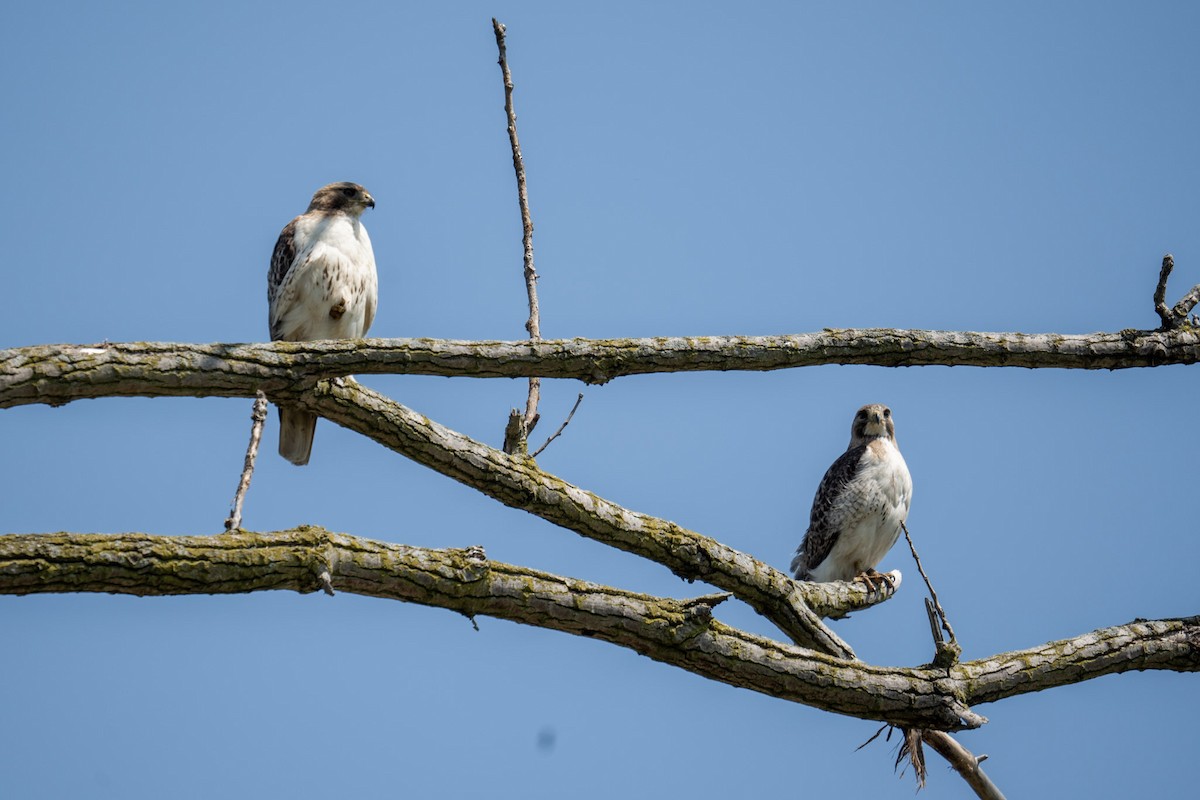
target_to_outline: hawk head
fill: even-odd
[[[363,186],[350,182],[337,182],[322,187],[315,193],[307,210],[311,211],[334,212],[341,211],[357,217],[362,214],[365,208],[375,208],[375,201]]]
[[[850,447],[861,445],[872,439],[881,438],[887,438],[894,442],[895,438],[894,424],[891,412],[887,406],[880,404],[871,404],[864,406],[857,411],[852,424],[852,433]]]

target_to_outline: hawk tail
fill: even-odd
[[[300,466],[308,463],[311,451],[318,416],[298,409],[279,407],[280,423],[279,454],[294,464]]]

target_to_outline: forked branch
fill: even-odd
[[[1172,254],[1166,254],[1162,260],[1159,277],[1154,294],[1154,307],[1161,321],[1160,330],[1172,330],[1180,328],[1187,322],[1188,316],[1200,300],[1200,283],[1188,291],[1174,307],[1168,309],[1166,305],[1166,291],[1168,279],[1175,265]]]
[[[822,655],[734,629],[713,619],[711,609],[726,596],[708,596],[681,601],[640,594],[486,560],[481,549],[433,550],[360,539],[307,527],[262,535],[243,531],[210,537],[170,537],[145,535],[46,534],[0,536],[0,594],[103,592],[145,595],[236,593],[281,589],[313,593],[327,584],[334,590],[452,609],[470,617],[485,615],[604,640],[717,681],[843,714],[937,728],[976,727],[985,722],[942,685],[938,671],[884,669]]]

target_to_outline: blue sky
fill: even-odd
[[[1186,3],[854,4],[462,4],[10,4],[0,14],[6,191],[0,197],[7,262],[0,348],[49,342],[265,340],[265,270],[278,231],[324,182],[361,181],[379,203],[366,217],[380,269],[380,307],[371,335],[517,339],[525,335],[520,230],[490,16],[505,21],[534,221],[544,337],[796,333],[850,325],[1072,333],[1157,326],[1150,299],[1163,252],[1177,256],[1170,301],[1200,280],[1197,7]],[[0,599],[6,723],[0,727],[0,773],[13,797],[156,797],[362,796],[691,797],[845,791],[911,796],[882,740],[854,752],[878,727],[716,684],[601,643],[482,618],[478,633],[457,614],[379,600],[276,593],[234,597],[146,598],[71,595]],[[569,430],[538,461],[548,471],[633,509],[669,518],[785,569],[802,534],[817,481],[844,447],[853,410],[870,401],[890,404],[916,487],[910,525],[969,659],[1142,618],[1197,614],[1198,592],[1185,571],[1196,562],[1195,367],[1104,373],[927,368],[826,367],[775,373],[642,376],[589,388]],[[2,411],[0,531],[217,533],[226,515],[247,439],[249,400],[117,399]],[[635,590],[686,598],[706,589],[492,501],[324,421],[309,466],[298,470],[277,457],[273,413],[244,517],[251,530],[318,524],[355,535],[430,547],[484,546],[492,558]],[[979,708],[992,723],[961,737],[1010,797],[1187,793],[1200,694],[1186,674],[1121,675]],[[520,382],[373,376],[362,381],[452,428],[498,446],[508,409],[525,398]],[[907,577],[898,597],[835,628],[872,663],[918,665],[931,656],[918,574],[901,546],[882,563]],[[543,390],[544,437],[564,418],[581,386],[549,380]],[[933,755],[928,798],[964,797],[965,786]],[[773,629],[732,603],[722,619],[771,636]]]

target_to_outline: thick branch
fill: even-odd
[[[968,709],[967,701],[984,702],[1130,670],[1200,671],[1200,618],[1142,621],[961,665],[947,672],[930,668],[877,667],[821,655],[733,629],[710,618],[719,596],[680,601],[629,592],[487,560],[480,549],[435,550],[371,541],[307,527],[267,534],[238,532],[209,537],[168,537],[145,535],[48,534],[0,536],[0,594],[103,592],[143,595],[238,593],[275,589],[313,592],[323,588],[326,577],[335,590],[447,608],[470,616],[482,614],[608,641],[712,679],[829,711],[927,730],[951,730],[981,725],[985,720]]]
[[[880,668],[823,656],[734,629],[712,619],[711,610],[720,596],[681,601],[644,595],[485,560],[480,550],[432,550],[359,539],[312,527],[266,534],[240,532],[209,537],[165,537],[131,533],[118,536],[66,534],[0,536],[0,593],[103,592],[143,595],[237,593],[276,589],[312,592],[321,588],[324,573],[335,590],[447,608],[472,616],[481,614],[605,640],[714,680],[834,712],[896,724],[943,729],[974,728],[986,721],[959,703],[952,686],[928,669]]]
[[[417,374],[447,376],[572,378],[598,384],[625,375],[690,371],[769,370],[833,364],[869,364],[881,366],[996,366],[1079,369],[1117,369],[1200,362],[1200,331],[1185,328],[1167,331],[1129,331],[1080,335],[958,332],[881,329],[846,329],[794,335],[590,340],[580,339],[511,342],[416,339],[382,339],[244,344],[108,343],[96,345],[46,345],[0,350],[0,408],[31,403],[62,404],[77,399],[111,396],[251,396],[261,387],[270,397],[290,388],[304,389],[320,379],[355,374]]]
[[[897,570],[887,573],[892,581],[878,581],[876,587],[868,587],[864,581],[837,581],[825,583],[800,583],[797,590],[803,593],[805,602],[818,617],[836,619],[844,617],[852,612],[870,607],[891,598],[902,584],[902,574]]]
[[[1084,681],[1105,675],[1138,670],[1157,669],[1185,672],[1200,671],[1200,616],[1159,620],[1139,620],[1123,625],[1098,630],[1072,638],[1051,642],[1037,647],[964,663],[953,669],[952,674],[961,679],[966,687],[965,696],[971,705],[996,701],[1012,696]]]

